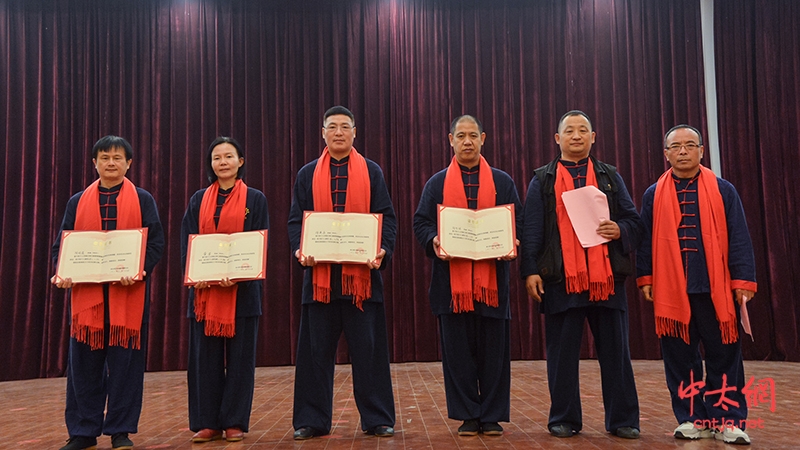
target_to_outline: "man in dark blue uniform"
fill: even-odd
[[[571,437],[583,428],[579,384],[579,359],[584,323],[588,321],[594,340],[601,371],[606,430],[619,437],[635,439],[639,437],[639,406],[630,358],[627,306],[624,279],[634,271],[628,255],[639,245],[643,227],[623,181],[613,166],[602,163],[589,155],[595,136],[590,120],[585,113],[573,109],[561,118],[555,140],[561,151],[559,158],[536,170],[528,188],[524,212],[521,271],[529,295],[540,303],[540,309],[545,315],[548,382],[551,399],[548,427],[551,434],[558,437]],[[609,242],[584,249],[578,241],[561,198],[561,193],[589,185],[596,186],[607,196],[610,218],[601,222],[595,232]]]
[[[294,439],[303,440],[330,433],[332,422],[333,381],[337,345],[343,331],[352,361],[354,395],[361,417],[361,429],[366,433],[381,437],[394,436],[395,415],[383,297],[383,286],[380,271],[390,262],[396,235],[396,218],[382,171],[378,165],[360,155],[352,146],[356,131],[353,114],[346,108],[337,105],[323,115],[322,135],[327,145],[320,157],[301,168],[296,179],[288,224],[290,243],[300,264],[305,268],[302,297],[302,311],[298,341],[293,413]],[[372,213],[382,213],[381,250],[364,264],[339,264],[317,263],[312,255],[301,255],[299,251],[304,211]]]
[[[642,217],[646,230],[642,244],[637,254],[637,281],[646,299],[654,304],[657,333],[660,339],[667,384],[671,396],[673,411],[679,425],[672,433],[679,439],[715,438],[726,443],[747,445],[751,441],[746,432],[747,404],[743,390],[745,381],[738,327],[737,306],[753,298],[756,288],[754,254],[741,201],[734,187],[700,164],[703,154],[702,138],[698,130],[688,125],[678,125],[667,132],[664,141],[664,154],[671,167],[644,193]],[[696,389],[697,395],[681,395],[681,385]],[[703,381],[703,359],[698,351],[701,341],[704,349],[706,376]]]
[[[114,449],[130,449],[133,445],[127,434],[137,432],[142,401],[149,308],[149,276],[163,253],[164,236],[154,199],[148,192],[133,185],[125,176],[132,163],[133,152],[130,144],[119,136],[106,136],[97,141],[92,150],[93,162],[100,178],[84,190],[72,196],[68,202],[62,224],[52,249],[52,255],[56,265],[63,230],[112,230],[144,227],[148,229],[144,268],[145,274],[144,283],[125,276],[112,284],[73,283],[71,279],[52,278],[51,282],[60,288],[71,288],[71,321],[65,419],[69,435],[68,443],[61,450],[93,449],[100,434],[111,435]]]
[[[509,262],[516,254],[498,259],[473,261],[439,254],[438,205],[477,209],[512,204],[517,212],[522,209],[514,182],[505,172],[491,167],[480,153],[486,136],[479,121],[470,115],[457,117],[451,124],[449,139],[455,154],[449,167],[437,173],[426,183],[414,219],[415,236],[434,263],[429,294],[431,306],[440,326],[443,371],[449,418],[463,421],[458,430],[459,435],[502,435],[503,429],[499,422],[509,422],[510,402],[510,366],[509,343],[510,335]]]

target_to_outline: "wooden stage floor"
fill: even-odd
[[[433,449],[438,450],[471,449],[707,449],[741,448],[713,440],[677,441],[670,435],[677,424],[672,414],[661,361],[633,361],[641,410],[641,439],[632,441],[610,435],[604,430],[599,368],[596,360],[582,360],[581,365],[581,385],[584,425],[583,432],[573,438],[561,439],[550,436],[546,428],[549,400],[544,361],[512,361],[511,423],[506,423],[504,436],[459,437],[456,432],[459,422],[447,419],[441,367],[439,362],[392,364],[397,420],[394,438],[378,438],[362,434],[352,394],[350,365],[337,365],[335,378],[334,427],[330,436],[299,442],[292,440],[292,403],[294,367],[258,368],[250,431],[241,443],[219,441],[202,444],[191,444],[192,432],[188,430],[186,372],[154,372],[145,374],[144,404],[138,434],[130,435],[137,449],[305,449]],[[0,449],[57,449],[64,444],[67,434],[63,419],[65,378],[16,381],[0,383]],[[747,361],[745,365],[746,375],[757,380],[774,380],[774,394],[768,395],[763,391],[757,405],[751,404],[749,418],[753,423],[748,429],[754,449],[800,449],[800,363]],[[97,449],[111,449],[110,438],[100,437]]]

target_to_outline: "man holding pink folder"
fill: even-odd
[[[616,168],[589,155],[596,136],[589,118],[583,111],[572,110],[562,116],[554,137],[561,154],[548,164],[536,170],[527,190],[522,237],[521,274],[530,297],[539,302],[545,318],[548,382],[551,402],[547,428],[554,437],[569,438],[583,429],[579,375],[579,361],[584,325],[587,321],[593,335],[601,372],[606,431],[618,437],[632,440],[639,437],[639,406],[630,356],[625,278],[633,273],[633,265],[628,255],[638,246],[643,228],[635,207]],[[599,189],[608,203],[608,213],[603,217],[597,216],[593,232],[601,242],[582,242],[577,234],[576,223],[566,204],[570,193],[580,189]]]

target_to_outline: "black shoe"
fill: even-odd
[[[393,427],[389,426],[377,426],[364,432],[368,435],[373,435],[379,437],[390,437],[394,436],[394,431]]]
[[[573,430],[569,425],[563,424],[554,425],[549,428],[549,432],[554,436],[564,438],[571,437],[575,434]]]
[[[112,448],[115,449],[125,450],[129,450],[133,448],[133,443],[128,437],[128,433],[114,433],[111,438]]]
[[[59,450],[94,450],[96,447],[97,441],[96,437],[74,436],[76,437],[71,437],[67,440],[67,444]]]
[[[322,436],[326,433],[320,430],[315,429],[311,427],[301,427],[295,431],[293,436],[294,440],[305,440],[310,439],[314,437]]]
[[[639,439],[640,432],[638,429],[631,427],[619,427],[614,433],[617,437],[628,439]]]
[[[469,420],[465,420],[462,424],[458,429],[458,436],[475,436],[479,433],[480,429],[480,422],[476,419],[470,419]]]
[[[481,430],[484,435],[493,436],[499,436],[503,434],[503,428],[496,422],[486,422],[481,424]]]

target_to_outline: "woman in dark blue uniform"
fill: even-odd
[[[241,441],[248,430],[253,397],[257,334],[259,317],[262,313],[262,281],[235,282],[224,278],[217,286],[202,281],[190,288],[188,315],[191,319],[188,378],[190,430],[197,432],[192,439],[193,443],[222,439],[224,429],[226,441]],[[185,268],[189,234],[226,233],[269,229],[267,200],[262,192],[246,186],[242,180],[244,165],[244,154],[240,145],[232,138],[220,137],[212,142],[207,152],[206,167],[209,179],[212,183],[208,188],[197,191],[192,197],[182,221],[181,233],[182,261]]]

